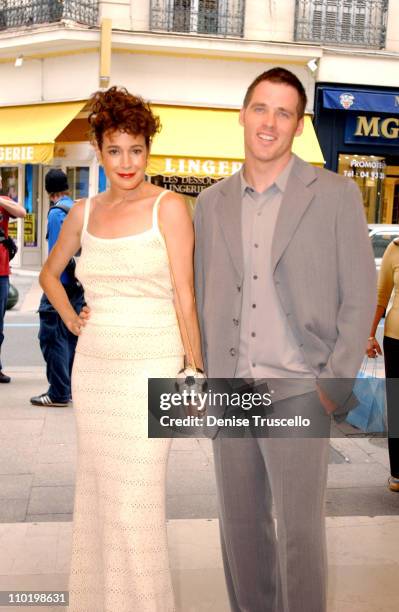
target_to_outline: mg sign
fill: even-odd
[[[399,117],[392,117],[381,119],[381,117],[376,116],[372,117],[362,116],[357,116],[357,120],[356,131],[354,132],[354,136],[369,136],[378,138],[397,139],[399,136]]]
[[[399,115],[390,117],[375,115],[360,115],[352,114],[346,118],[345,127],[345,143],[361,143],[379,146],[399,146]]]

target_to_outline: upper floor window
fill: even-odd
[[[17,28],[26,27],[69,20],[82,24],[90,26],[95,26],[98,22],[98,16],[99,0],[85,0],[78,2],[75,0],[0,0],[0,30],[11,28]]]
[[[228,36],[243,36],[244,28],[244,12],[245,0],[151,0],[151,30],[158,30]]]
[[[295,41],[311,41],[316,43],[366,47],[373,48],[381,48],[385,47],[387,13],[388,9],[388,0],[296,0],[295,27]]]

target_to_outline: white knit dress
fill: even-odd
[[[182,365],[183,348],[172,298],[172,288],[166,247],[157,222],[159,201],[165,192],[161,192],[154,205],[152,229],[136,235],[112,239],[97,238],[87,231],[91,200],[86,201],[82,239],[82,253],[77,266],[77,276],[84,286],[87,303],[91,309],[91,316],[78,341],[73,372],[72,390],[77,427],[78,449],[72,559],[70,581],[70,612],[169,612],[175,610],[168,559],[165,513],[165,489],[166,467],[170,440],[147,438],[147,377],[174,377]]]

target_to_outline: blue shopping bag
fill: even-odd
[[[366,433],[378,433],[386,431],[385,385],[385,378],[378,378],[376,375],[376,361],[375,359],[371,375],[366,373],[367,365],[367,359],[358,374],[353,391],[359,403],[356,407],[349,412],[346,418],[346,422]]]

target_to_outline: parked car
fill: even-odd
[[[8,310],[12,308],[16,305],[18,301],[19,295],[18,291],[15,286],[13,286],[10,282],[9,287],[8,298],[6,307],[7,309]]]
[[[377,271],[380,269],[383,255],[387,247],[393,239],[399,237],[399,224],[368,224],[369,232],[369,236],[371,240]]]

